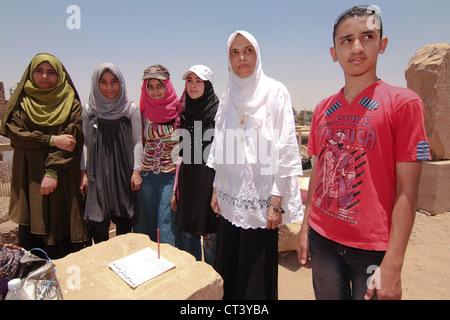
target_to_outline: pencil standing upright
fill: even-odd
[[[160,259],[160,242],[159,231],[159,227],[157,230],[157,235],[158,251],[158,259]]]

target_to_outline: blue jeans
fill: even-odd
[[[173,246],[180,247],[181,243],[181,232],[174,222],[176,213],[171,208],[171,199],[173,192],[175,174],[171,173],[163,173],[155,174],[149,171],[141,171],[142,180],[142,184],[137,196],[136,207],[136,213],[138,216],[138,222],[133,228],[134,233],[140,233],[147,234],[153,242],[157,242],[157,229],[159,229],[160,239],[160,243],[167,243]]]
[[[195,257],[197,261],[201,261],[202,259],[201,244],[201,240],[200,236],[191,234],[183,231],[182,236],[182,246],[180,249],[190,253],[191,254]]]
[[[310,228],[309,237],[309,242],[312,267],[313,286],[317,300],[342,300],[346,299],[359,300],[363,300],[367,289],[367,283],[369,278],[378,266],[380,265],[385,253],[384,251],[371,251],[353,248],[339,244],[324,237],[319,234]]]
[[[204,258],[205,262],[214,267],[217,249],[217,242],[218,234],[216,233],[210,233],[203,236],[203,248]]]
[[[190,253],[195,257],[197,261],[201,261],[202,259],[201,239],[199,235],[193,235],[187,232],[183,232],[183,244],[181,249],[186,251]],[[217,242],[217,233],[210,233],[203,236],[203,249],[204,261],[210,265],[214,267],[216,254]]]

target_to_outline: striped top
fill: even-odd
[[[153,123],[146,119],[144,129],[144,147],[142,163],[142,171],[151,171],[155,174],[164,173],[175,173],[176,169],[176,160],[178,156],[179,148],[179,137],[176,133],[173,124],[159,124]]]

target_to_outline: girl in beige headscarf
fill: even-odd
[[[19,224],[19,245],[26,249],[43,248],[51,258],[60,258],[82,247],[87,238],[86,226],[83,220],[82,198],[78,188],[80,179],[80,157],[82,152],[83,140],[80,99],[68,74],[61,62],[55,57],[49,54],[38,54],[32,60],[7,105],[0,130],[0,134],[9,137],[14,150],[9,215],[11,220]]]

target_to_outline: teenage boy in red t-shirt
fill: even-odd
[[[315,109],[307,152],[313,156],[313,168],[310,180],[304,223],[300,232],[298,252],[300,264],[311,268],[316,299],[400,299],[402,291],[401,282],[401,270],[407,245],[415,218],[418,187],[422,166],[421,161],[430,159],[429,150],[424,125],[424,115],[423,104],[419,96],[410,90],[389,85],[378,79],[376,71],[378,55],[384,53],[388,42],[382,35],[381,13],[377,6],[356,6],[343,13],[335,22],[333,35],[334,45],[330,50],[334,62],[339,62],[345,76],[345,87],[338,93],[320,102]]]

